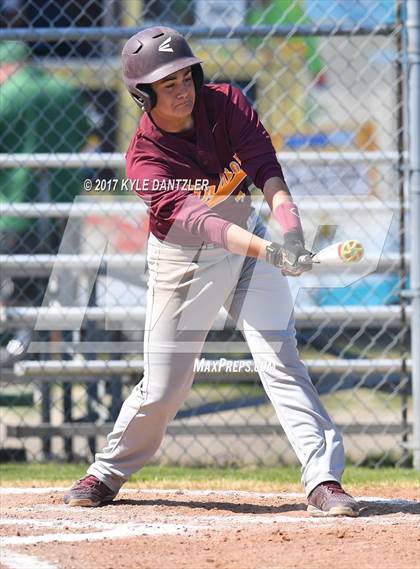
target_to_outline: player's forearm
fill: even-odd
[[[270,243],[270,242],[255,235],[237,225],[233,224],[229,226],[226,235],[226,247],[230,252],[246,256],[254,257],[266,260],[266,248]]]
[[[271,243],[251,233],[237,225],[233,224],[228,229],[226,235],[226,246],[229,251],[240,255],[253,257],[266,260],[266,247]],[[294,204],[288,188],[284,181],[279,177],[274,177],[269,179],[265,182],[263,191],[271,209],[275,209],[283,204]]]
[[[288,187],[286,183],[279,177],[272,177],[267,180],[264,185],[263,189],[263,193],[267,202],[269,205],[271,210],[273,210],[277,207],[283,203],[288,202],[293,202],[293,199],[291,195]]]
[[[275,218],[278,222],[284,233],[285,239],[292,238],[300,241],[303,245],[304,241],[304,236],[298,208],[294,202],[289,190],[284,181],[280,178],[273,177],[267,180],[264,186],[264,194],[267,200]]]

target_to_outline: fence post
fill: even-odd
[[[408,76],[408,117],[409,139],[409,183],[411,218],[412,261],[411,270],[411,286],[410,295],[412,299],[412,334],[411,338],[412,356],[413,425],[414,468],[420,471],[420,127],[420,5],[418,0],[407,0],[407,27],[408,37],[407,54]]]

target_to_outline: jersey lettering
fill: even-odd
[[[241,168],[241,159],[235,154],[232,161],[230,162],[228,167],[225,167],[223,172],[219,174],[219,182],[218,186],[210,186],[200,197],[205,204],[210,208],[212,208],[226,200],[236,189],[246,177],[246,173]]]

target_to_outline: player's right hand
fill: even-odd
[[[289,232],[285,234],[285,240],[283,245],[272,243],[266,248],[266,258],[268,262],[280,268],[283,275],[288,276],[299,276],[304,272],[312,269],[312,258],[313,254],[305,248],[302,237],[296,232]]]

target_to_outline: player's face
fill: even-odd
[[[195,101],[195,89],[192,77],[191,68],[186,68],[172,74],[152,84],[157,96],[157,103],[153,111],[161,117],[167,117],[169,120],[184,119],[191,115]]]

